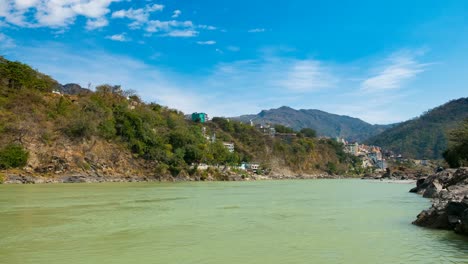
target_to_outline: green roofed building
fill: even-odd
[[[196,112],[192,114],[192,121],[197,122],[204,123],[208,121],[208,115],[205,113],[196,113]]]

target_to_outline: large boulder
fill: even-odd
[[[443,186],[438,180],[434,180],[436,181],[431,182],[427,188],[425,190],[423,194],[423,197],[428,198],[434,198],[438,197],[439,193],[443,188]]]

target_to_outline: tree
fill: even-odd
[[[468,166],[468,119],[465,120],[458,128],[454,130],[449,133],[449,146],[447,150],[443,154],[444,158],[450,167],[454,168],[462,166]]]
[[[314,129],[308,128],[304,128],[300,130],[300,134],[301,134],[305,137],[311,138],[315,138],[316,136],[316,131]]]
[[[277,133],[295,133],[295,131],[291,128],[278,124],[274,126],[275,129]]]
[[[17,144],[10,144],[1,149],[0,152],[0,169],[16,168],[23,167],[27,164],[27,162],[29,154],[21,145]]]

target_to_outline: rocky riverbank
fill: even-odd
[[[443,170],[433,175],[427,177],[423,177],[417,180],[416,187],[410,190],[410,192],[421,194],[423,197],[432,199],[433,203],[432,207],[421,212],[413,223],[416,225],[430,228],[452,230],[459,234],[468,235],[468,167],[464,168]]]
[[[275,180],[298,179],[336,179],[344,177],[334,175],[322,174],[310,175],[306,174],[302,175],[276,174],[269,175],[245,174],[228,173],[210,174],[202,176],[198,175],[190,176],[187,174],[181,173],[175,177],[168,175],[136,176],[121,176],[117,175],[113,176],[105,175],[79,173],[59,175],[42,175],[14,174],[10,173],[8,174],[4,174],[1,183],[6,184],[42,184],[65,183],[93,183],[116,182],[170,182],[193,181],[238,181],[261,180]]]

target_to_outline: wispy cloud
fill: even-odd
[[[216,44],[216,41],[210,40],[208,41],[197,41],[197,44],[202,45],[212,45]]]
[[[179,37],[195,37],[199,35],[199,32],[194,30],[188,29],[184,30],[171,30],[166,34],[162,36]]]
[[[102,18],[92,19],[88,19],[86,25],[86,29],[89,30],[93,30],[95,29],[104,27],[108,25],[109,24],[108,19],[100,17]]]
[[[229,51],[233,52],[237,52],[240,51],[240,47],[236,46],[228,46],[226,49]]]
[[[203,25],[197,25],[197,28],[202,29],[209,30],[214,31],[212,30],[217,30],[217,27],[209,25],[205,25],[201,24]]]
[[[140,27],[144,24],[148,22],[151,13],[164,10],[164,5],[157,4],[153,4],[151,5],[147,5],[143,8],[134,9],[132,8],[128,9],[124,9],[113,12],[111,17],[115,19],[123,19],[125,18],[130,20],[133,21],[130,25],[131,28],[135,29]]]
[[[108,39],[115,41],[123,42],[130,41],[130,38],[129,40],[125,33],[121,33],[123,34],[117,34],[105,37]]]
[[[259,33],[264,32],[267,30],[263,28],[255,28],[253,29],[248,30],[249,33]]]
[[[321,62],[314,60],[297,60],[292,63],[285,73],[285,78],[277,81],[279,86],[281,86],[292,91],[303,92],[318,90],[324,88],[329,88],[334,86],[337,81],[337,77],[333,76],[327,68],[323,66]]]
[[[393,90],[401,88],[404,84],[426,70],[429,64],[419,62],[418,59],[419,52],[401,51],[390,55],[379,68],[375,70],[376,74],[364,80],[361,84],[361,90],[369,92],[376,92],[386,90]]]
[[[16,45],[13,39],[12,39],[8,36],[0,32],[0,48],[5,49],[10,49],[15,47]]]
[[[182,14],[181,10],[176,10],[172,13],[174,14],[170,17],[174,18],[177,18]]]
[[[254,60],[237,61],[230,63],[222,63],[217,66],[212,76],[209,80],[213,86],[228,89],[235,87],[243,87],[247,90],[265,91],[266,90],[277,93],[308,93],[320,90],[326,88],[332,88],[337,81],[338,77],[334,74],[330,68],[325,66],[322,62],[316,60],[310,59],[301,60],[297,59],[276,57],[265,57],[260,59]]]

